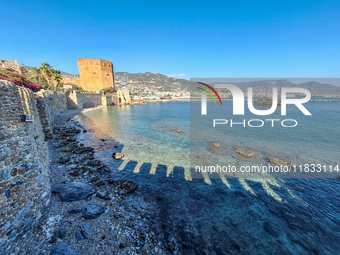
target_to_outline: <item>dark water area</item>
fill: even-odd
[[[153,213],[141,214],[141,217],[146,218],[150,221],[150,225],[158,232],[160,240],[165,243],[170,253],[175,248],[179,254],[339,254],[340,248],[340,223],[339,219],[340,211],[340,185],[337,180],[327,179],[287,179],[283,182],[279,181],[279,187],[270,184],[271,189],[283,200],[279,201],[266,191],[259,182],[246,180],[247,184],[252,188],[253,194],[246,190],[238,179],[228,179],[230,189],[219,179],[212,179],[211,185],[204,183],[203,179],[195,179],[189,182],[184,179],[183,168],[175,168],[173,174],[166,178],[167,166],[159,166],[154,174],[149,174],[151,168],[150,164],[143,164],[138,174],[133,172],[137,162],[129,162],[123,170],[115,170],[111,177],[115,179],[129,179],[139,184],[138,192],[134,196],[141,197],[154,208]]]

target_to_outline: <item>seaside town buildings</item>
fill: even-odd
[[[78,87],[78,86],[72,83],[68,82],[63,84],[63,89],[77,89]]]

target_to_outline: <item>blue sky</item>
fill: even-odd
[[[340,1],[289,1],[203,1],[24,1],[10,1],[1,2],[0,43],[0,58],[15,59],[29,66],[36,66],[46,61],[56,68],[74,74],[78,74],[77,59],[85,57],[100,58],[113,61],[115,71],[138,72],[156,72],[188,79],[192,77],[340,77]]]

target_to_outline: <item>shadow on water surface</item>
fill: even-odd
[[[113,166],[113,175],[118,179],[127,178],[136,182],[140,185],[140,193],[146,201],[154,203],[157,197],[163,198],[156,203],[159,209],[152,218],[161,230],[165,237],[179,239],[183,242],[183,253],[187,255],[186,244],[195,249],[194,254],[200,254],[208,246],[218,254],[236,254],[243,253],[248,254],[257,251],[261,254],[331,254],[340,250],[339,243],[340,239],[339,232],[340,223],[339,218],[339,184],[334,180],[319,180],[297,179],[277,180],[271,179],[259,181],[259,180],[228,178],[222,179],[217,176],[207,178],[207,177],[188,179],[184,168],[176,166],[171,169],[164,165],[153,166],[149,163],[125,160]]]

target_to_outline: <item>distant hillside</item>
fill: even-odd
[[[190,85],[193,85],[194,83],[184,79],[178,79],[157,73],[152,73],[148,72],[144,73],[133,73],[133,74],[125,72],[115,72],[115,84],[118,89],[129,89],[133,91],[146,89],[152,91],[160,91],[158,92],[167,91],[171,92],[184,91],[189,91]]]
[[[133,74],[125,72],[117,72],[115,75],[116,88],[127,89],[134,91],[141,91],[145,89],[153,91],[167,91],[171,92],[182,91],[189,91],[190,85],[196,86],[196,83],[183,79],[176,79],[162,74],[146,72],[147,73],[137,73]],[[255,94],[264,94],[267,90],[269,94],[273,86],[280,88],[281,87],[300,87],[308,89],[313,95],[340,95],[340,87],[330,84],[323,84],[316,82],[311,82],[296,84],[286,80],[260,80],[258,81],[229,83],[237,86],[244,91],[246,91],[248,87],[252,87]]]
[[[315,82],[309,82],[305,83],[302,83],[297,86],[302,87],[309,89],[308,90],[314,95],[340,95],[340,88],[339,86],[335,86],[331,84],[322,84]]]
[[[263,94],[267,91],[271,94],[271,88],[274,87],[282,88],[285,87],[299,87],[308,89],[312,95],[340,95],[340,87],[330,84],[324,84],[316,82],[311,82],[296,84],[286,80],[258,80],[260,81],[243,82],[239,82],[229,83],[237,86],[244,91],[246,91],[248,87],[252,87],[255,94]],[[218,83],[213,83],[216,84]]]

